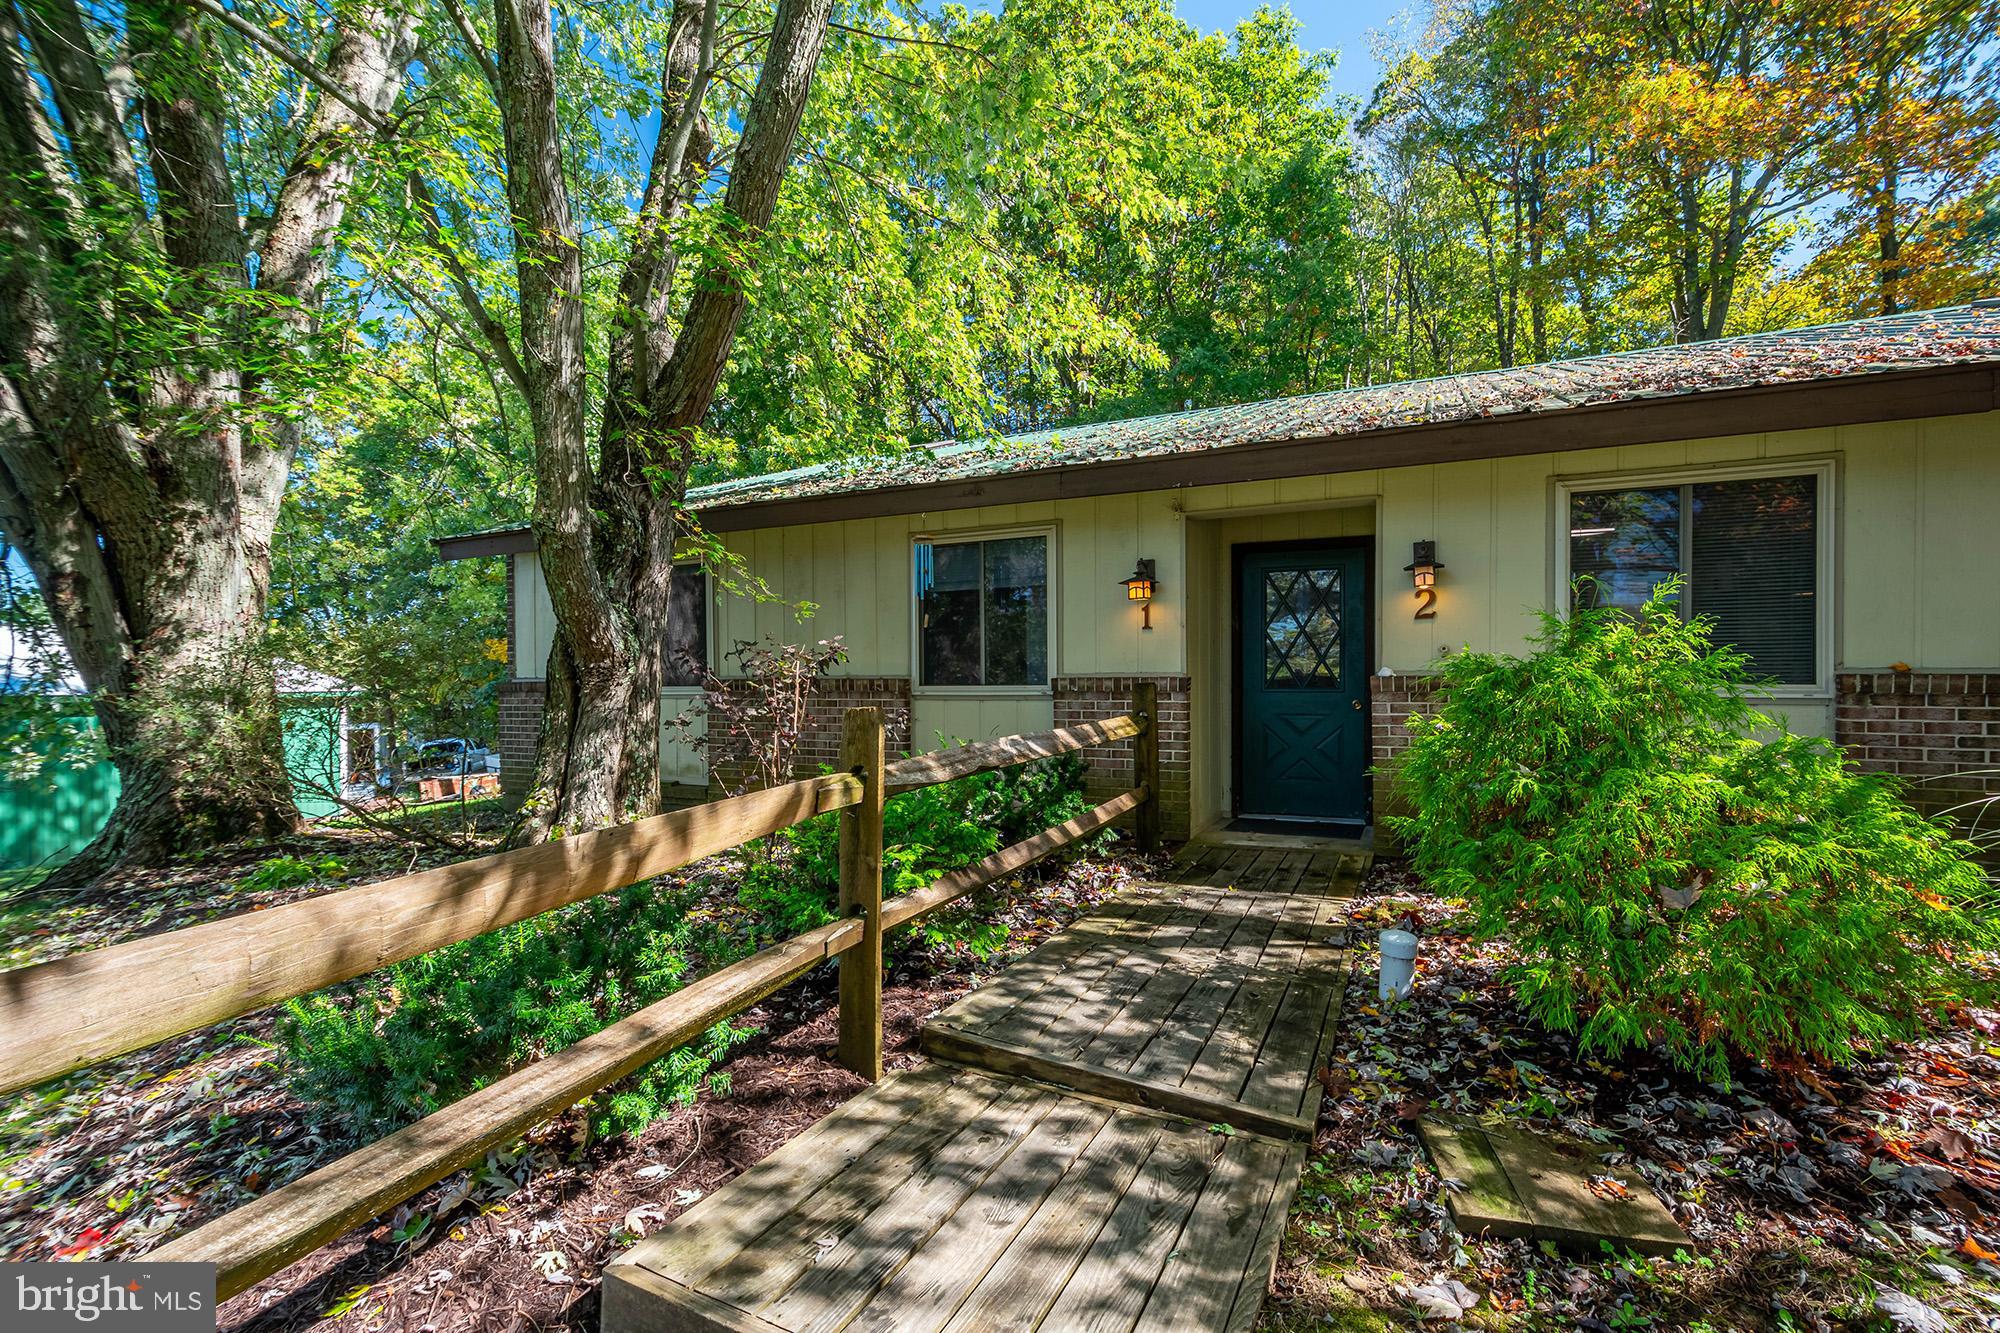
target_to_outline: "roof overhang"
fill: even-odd
[[[1988,412],[2000,408],[2000,366],[1983,363],[1861,374],[1420,425],[1034,468],[991,476],[873,487],[728,505],[696,506],[702,526],[714,533],[980,507],[1683,440]],[[531,530],[524,528],[439,539],[435,544],[445,560],[533,551]]]

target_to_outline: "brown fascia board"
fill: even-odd
[[[1524,455],[1982,412],[2000,409],[2000,366],[1977,364],[1856,375],[1839,378],[1687,394],[1338,435],[1046,467],[982,477],[786,498],[698,510],[702,526],[715,533],[864,518]],[[533,550],[532,533],[524,530],[439,540],[440,553],[447,559]]]
[[[432,540],[441,560],[450,561],[498,555],[527,554],[537,549],[531,528],[521,528],[444,537]]]

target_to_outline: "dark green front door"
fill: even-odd
[[[1365,769],[1368,752],[1365,555],[1361,548],[1343,546],[1271,550],[1242,549],[1238,561],[1238,673],[1240,696],[1238,813],[1244,817],[1358,822],[1366,817]]]

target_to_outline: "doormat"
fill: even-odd
[[[1249,817],[1238,817],[1225,826],[1227,832],[1314,838],[1359,839],[1367,829],[1364,821],[1326,821]]]

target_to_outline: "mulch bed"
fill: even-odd
[[[1964,1011],[1932,1037],[1835,1070],[1738,1069],[1726,1088],[1702,1082],[1637,1052],[1608,1063],[1580,1055],[1568,1036],[1547,1031],[1521,1011],[1502,975],[1514,956],[1504,943],[1469,939],[1460,909],[1431,895],[1405,869],[1378,866],[1354,905],[1355,973],[1314,1149],[1265,1322],[1285,1328],[1422,1323],[1434,1328],[1799,1328],[2000,1329],[2000,1014]],[[1465,1239],[1449,1221],[1444,1183],[1431,1168],[1414,1134],[1415,1117],[1430,1112],[1490,1113],[1604,1144],[1604,1189],[1655,1190],[1696,1243],[1685,1259],[1563,1253],[1540,1242]],[[1373,930],[1409,919],[1423,936],[1418,987],[1405,1004],[1379,1004],[1371,955]],[[1379,1316],[1374,1324],[1352,1323],[1359,1310]]]
[[[733,1052],[697,1100],[631,1138],[586,1142],[580,1114],[566,1115],[228,1302],[218,1312],[221,1328],[259,1333],[315,1328],[421,1331],[596,1328],[596,1275],[613,1256],[833,1110],[864,1085],[834,1061],[836,983],[824,968],[741,1016],[760,1033]],[[131,1257],[357,1147],[288,1089],[268,1012],[177,1039],[0,1105],[0,1259]],[[916,1030],[985,974],[1054,933],[1147,867],[1139,858],[1111,856],[1063,864],[1015,885],[994,911],[1010,932],[1005,954],[983,963],[959,951],[912,945],[895,958],[885,993],[885,1050],[892,1069],[916,1063]],[[99,885],[89,897],[37,915],[48,924],[7,944],[16,965],[329,890],[326,882],[252,895],[235,883],[275,850],[259,847],[188,870]],[[451,858],[357,832],[309,837],[292,855],[339,855],[359,882]]]

